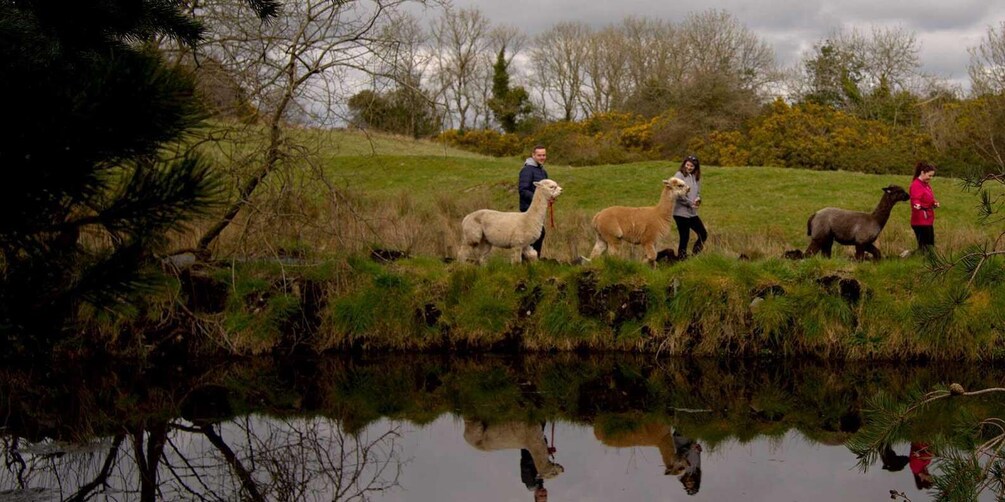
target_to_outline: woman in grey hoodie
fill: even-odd
[[[692,155],[685,158],[674,177],[683,180],[690,188],[687,194],[678,197],[674,208],[673,215],[679,234],[678,258],[682,259],[687,257],[687,247],[692,229],[698,236],[691,251],[694,255],[700,253],[707,238],[707,231],[697,212],[701,204],[700,163],[697,157]]]

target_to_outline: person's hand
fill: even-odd
[[[940,207],[940,203],[937,201],[935,201],[933,205],[935,208],[939,208]]]
[[[701,199],[699,196],[694,202],[695,207],[697,207],[701,205]]]
[[[913,207],[914,209],[919,210],[921,209],[921,205],[919,204],[914,204]]]
[[[698,453],[702,452],[702,448],[700,444],[696,443],[694,446],[694,448]]]

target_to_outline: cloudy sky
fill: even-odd
[[[898,26],[916,33],[924,72],[964,85],[968,80],[966,67],[969,60],[967,49],[978,44],[989,26],[999,26],[1005,19],[1005,1],[995,0],[677,0],[452,0],[454,7],[476,7],[494,23],[519,27],[524,33],[533,36],[560,21],[580,21],[596,27],[618,22],[629,16],[661,18],[673,22],[680,22],[688,13],[711,9],[726,9],[774,48],[779,64],[788,67],[799,60],[802,53],[836,29],[858,29],[867,35],[873,26],[888,27]]]

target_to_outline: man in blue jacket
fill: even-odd
[[[520,172],[518,186],[519,192],[520,212],[527,212],[532,202],[536,187],[533,183],[541,180],[548,179],[548,175],[544,168],[544,164],[547,159],[547,152],[545,147],[541,145],[537,145],[533,148],[531,157],[527,158]],[[543,227],[541,235],[532,245],[540,258],[545,233]]]

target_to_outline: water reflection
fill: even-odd
[[[701,480],[701,457],[702,447],[698,442],[665,423],[649,422],[627,431],[606,432],[602,429],[595,429],[595,436],[604,445],[621,448],[632,447],[657,447],[663,463],[663,474],[677,476],[687,493],[693,495],[699,491]]]
[[[548,445],[544,432],[545,423],[536,424],[513,421],[495,424],[489,424],[480,420],[465,419],[463,437],[468,444],[481,451],[506,450],[519,450],[520,458],[520,478],[529,491],[533,492],[535,501],[547,500],[547,490],[544,486],[544,480],[551,479],[563,473],[565,468],[551,459],[557,449]]]
[[[520,358],[422,356],[284,361],[261,360],[136,368],[107,364],[53,368],[7,368],[0,370],[0,434],[6,467],[0,470],[0,497],[28,500],[610,500],[719,500],[742,497],[758,500],[836,500],[888,498],[891,489],[921,501],[925,480],[938,465],[922,444],[955,419],[949,410],[935,410],[922,429],[908,431],[880,456],[881,464],[863,474],[855,468],[856,458],[841,444],[859,429],[863,399],[882,389],[893,395],[951,380],[969,388],[990,386],[1001,380],[1001,372],[992,368],[927,367],[771,362],[667,361],[657,365],[642,357],[552,355]],[[990,416],[1005,416],[1001,403],[988,400],[979,403]]]

